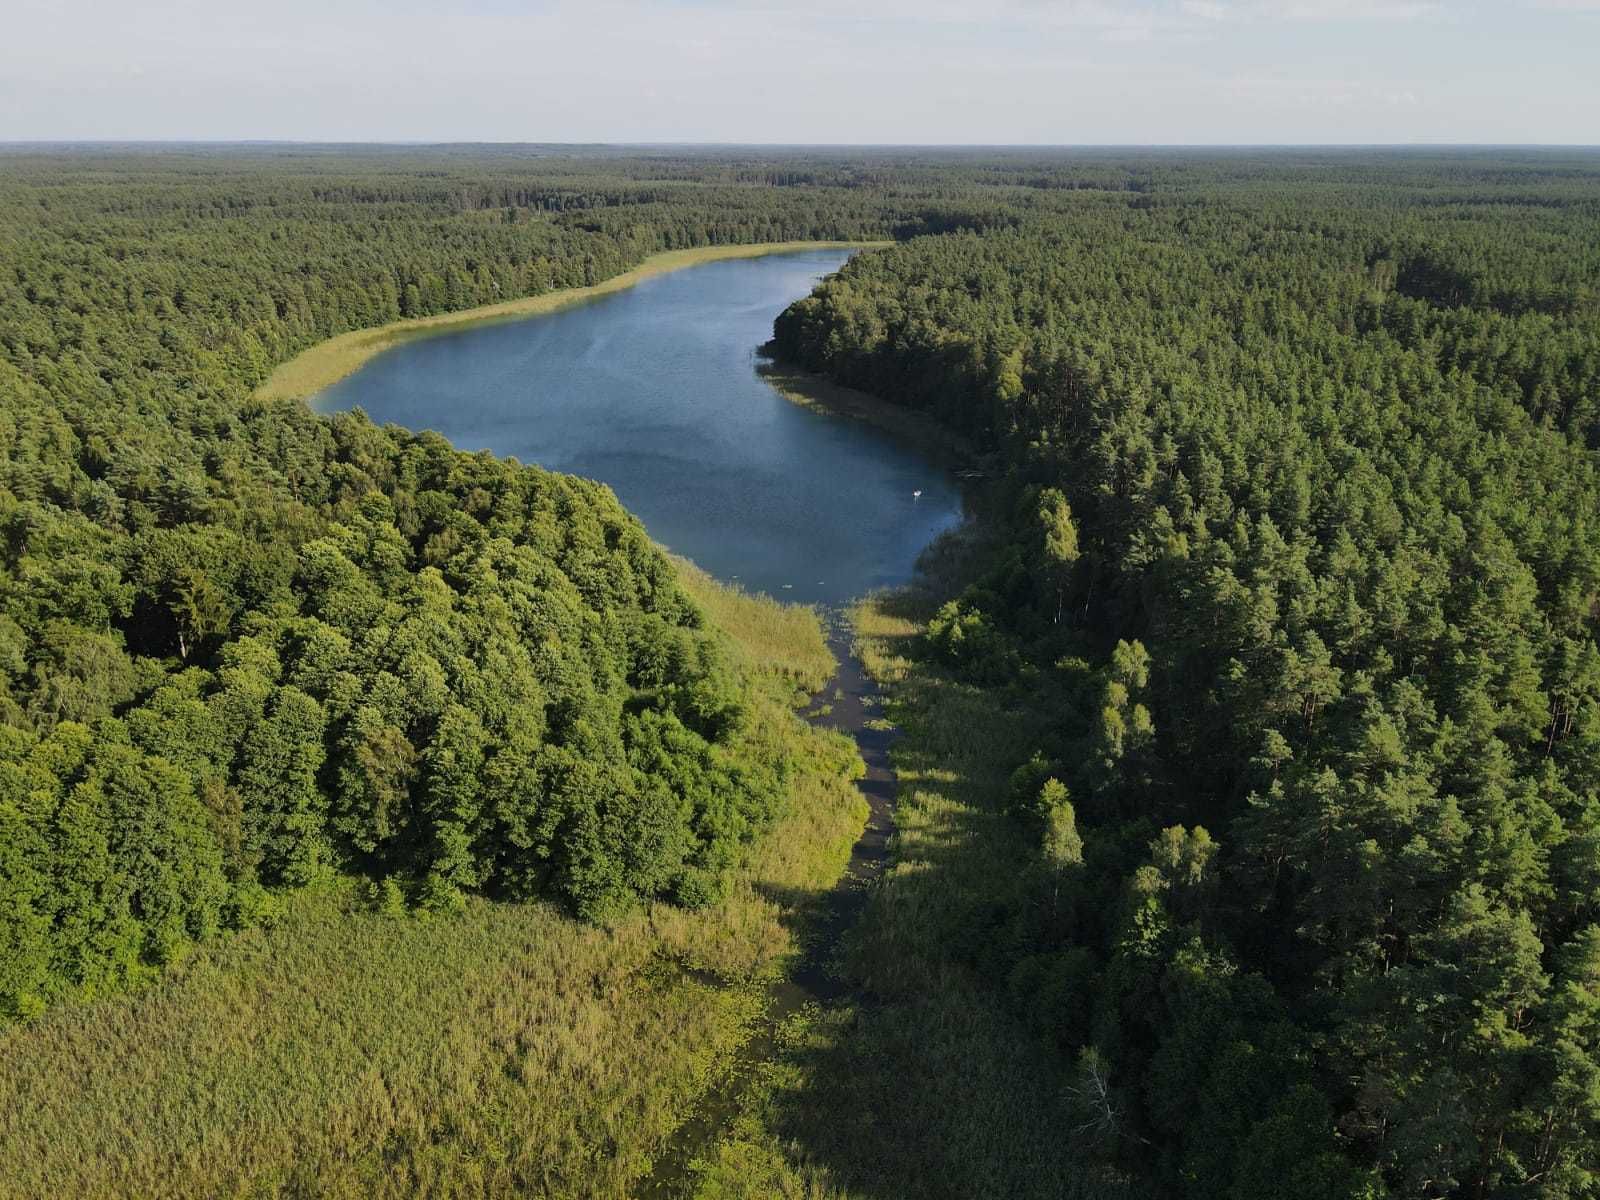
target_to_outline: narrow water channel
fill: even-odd
[[[768,988],[766,1009],[753,1036],[742,1046],[734,1063],[659,1153],[652,1172],[636,1192],[640,1200],[673,1200],[692,1193],[694,1161],[709,1154],[737,1112],[754,1070],[775,1053],[777,1033],[783,1022],[809,1004],[840,1000],[847,990],[833,966],[843,938],[858,918],[873,885],[888,861],[889,841],[894,830],[895,772],[889,755],[895,732],[882,721],[881,694],[852,649],[852,633],[842,614],[830,613],[829,645],[838,664],[834,677],[812,699],[807,717],[813,724],[852,736],[866,768],[857,785],[870,807],[867,822],[852,848],[846,870],[826,898],[825,909],[797,969]]]

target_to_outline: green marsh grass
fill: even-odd
[[[471,901],[460,914],[429,919],[381,916],[352,881],[291,898],[281,924],[214,942],[140,993],[53,1012],[31,1025],[0,1032],[0,1197],[329,1196],[627,1196],[765,1008],[765,985],[792,962],[811,905],[839,877],[866,809],[850,780],[860,763],[847,739],[810,730],[792,710],[795,688],[825,676],[826,651],[815,615],[741,595],[685,567],[685,585],[733,637],[735,653],[761,681],[750,736],[772,740],[795,764],[788,814],[751,848],[726,902],[698,913],[659,904],[602,927],[581,924],[550,905]]]
[[[886,692],[886,714],[901,733],[892,753],[900,783],[891,864],[848,940],[844,966],[856,996],[841,1005],[808,1008],[790,1019],[780,1039],[781,1049],[746,1094],[744,1111],[698,1170],[698,1197],[917,1198],[1127,1196],[1124,1186],[1074,1159],[1053,1051],[1008,1014],[992,981],[981,980],[969,961],[985,935],[985,906],[1005,888],[1032,849],[999,808],[1009,770],[1032,749],[1032,723],[1000,695],[956,681],[913,652],[939,597],[930,591],[877,596],[852,611],[857,654]]]
[[[833,674],[835,662],[828,650],[816,612],[808,607],[783,603],[713,579],[688,559],[671,555],[680,578],[714,626],[728,634],[737,657],[750,668],[790,681],[809,694],[819,691]]]

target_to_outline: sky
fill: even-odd
[[[1600,142],[1600,0],[603,0],[6,0],[0,26],[0,140],[198,139],[203,140],[1096,144],[1582,143]]]

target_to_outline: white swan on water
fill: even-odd
[[[914,499],[920,498],[922,494],[922,489],[914,489],[913,494]]]

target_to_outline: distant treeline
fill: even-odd
[[[1600,649],[1600,157],[1426,155],[1248,167],[1240,157],[1149,164],[1149,191],[1024,215],[1012,228],[930,237],[856,260],[778,319],[775,344],[789,359],[938,418],[986,447],[1000,476],[978,580],[928,627],[925,653],[945,669],[1042,714],[1052,732],[1015,771],[1008,805],[1040,847],[1023,885],[968,898],[969,927],[949,932],[1002,997],[1078,1063],[1064,1084],[1079,1105],[1084,1149],[1182,1197],[1593,1196],[1600,1185]]]

